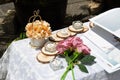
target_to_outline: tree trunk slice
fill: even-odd
[[[56,57],[54,56],[49,56],[45,55],[41,52],[42,53],[39,53],[36,57],[39,62],[44,63],[48,63]]]
[[[58,51],[57,50],[52,52],[45,50],[45,47],[43,47],[41,51],[42,51],[43,54],[49,56],[53,56],[57,55]]]
[[[80,33],[83,29],[84,28],[76,29],[75,29],[72,25],[68,27],[69,30],[73,32]]]
[[[58,37],[62,38],[66,38],[70,36],[69,30],[68,32],[67,30],[67,35],[62,34],[61,31],[58,31],[57,34]]]
[[[59,37],[55,34],[53,34],[48,38],[52,41],[58,42],[61,41],[65,39]]]

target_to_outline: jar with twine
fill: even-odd
[[[25,28],[27,37],[31,39],[30,41],[30,45],[33,47],[40,48],[43,46],[46,41],[46,40],[51,34],[51,28],[49,23],[43,20],[42,19],[40,15],[39,14],[39,10],[33,12],[34,15],[29,18],[29,22],[27,24]]]

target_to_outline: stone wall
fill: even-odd
[[[84,21],[88,21],[88,19],[95,15],[99,14],[100,13],[101,13],[103,6],[103,0],[93,0],[95,1],[91,0],[68,0],[67,3],[66,13],[65,22],[64,20],[65,25],[70,25],[72,21],[76,20],[80,20],[84,22]],[[3,27],[2,29],[5,29],[5,32],[9,34],[9,33],[12,34],[13,34],[15,30],[11,30],[14,28],[13,24],[12,20],[14,17],[15,12],[13,11],[14,9],[14,5],[13,3],[3,4],[4,3],[10,2],[13,0],[0,0],[0,4],[2,3],[2,5],[0,5],[0,26],[2,25]],[[11,25],[13,26],[12,28],[8,28],[10,27],[6,25]],[[10,12],[12,11],[13,13]],[[1,29],[1,26],[0,28]]]
[[[96,15],[102,12],[103,6],[103,0],[95,0],[97,1],[93,0],[95,1],[91,0],[68,0],[66,12],[65,24],[71,24],[71,22],[75,20],[79,20],[84,21],[82,22],[88,21],[89,17],[90,19],[91,17]]]
[[[0,7],[0,57],[1,57],[3,53],[6,49],[8,46],[8,45],[16,36],[17,35],[13,34],[14,30],[13,20],[15,11],[14,12],[14,7],[13,3],[4,3],[6,4],[1,4]]]
[[[0,4],[3,4],[8,3],[13,1],[11,0],[0,0]]]

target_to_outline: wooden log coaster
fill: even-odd
[[[83,29],[83,27],[79,29],[75,29],[71,24],[68,28],[70,31],[78,33],[82,31]]]
[[[49,41],[47,42],[46,42],[44,46],[41,50],[43,54],[50,56],[55,55],[59,52],[56,50],[57,42],[53,42]]]
[[[43,54],[49,56],[53,56],[57,55],[58,51],[57,50],[53,51],[49,51],[44,48],[46,47],[43,47],[41,51],[42,51]]]
[[[42,53],[39,53],[36,57],[39,62],[44,63],[48,63],[56,57],[57,56],[49,56],[45,55],[41,52]]]
[[[68,29],[61,29],[63,30],[59,30],[56,35],[61,38],[66,38],[70,36],[70,31],[69,33]]]
[[[55,34],[53,34],[48,38],[52,41],[58,42],[61,41],[65,39],[59,37]]]
[[[90,28],[93,28],[95,26],[94,23],[90,22],[89,24]]]
[[[84,26],[82,32],[83,33],[88,31],[90,29],[86,26]]]
[[[74,32],[73,32],[68,29],[68,30],[70,34],[70,36],[74,36],[78,33]]]

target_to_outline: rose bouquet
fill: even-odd
[[[45,38],[51,35],[51,28],[49,23],[45,21],[35,20],[37,21],[31,22],[33,23],[28,23],[25,28],[26,29],[26,33],[27,37],[37,39]]]
[[[78,37],[73,36],[75,37],[70,37],[58,43],[58,46],[57,44],[56,48],[58,52],[58,54],[59,54],[65,57],[66,61],[68,65],[65,72],[64,73],[61,78],[61,80],[65,80],[66,77],[68,72],[69,72],[71,69],[72,73],[73,80],[75,80],[74,73],[73,69],[76,64],[82,72],[84,72],[88,73],[88,71],[85,65],[86,65],[90,64],[89,65],[93,63],[95,58],[94,56],[90,55],[90,50],[91,52],[90,48],[89,48],[84,44],[83,43],[82,39],[81,39]]]

